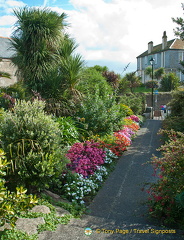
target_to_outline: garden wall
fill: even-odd
[[[0,62],[0,71],[8,73],[12,76],[11,77],[10,79],[8,78],[0,77],[0,87],[5,87],[15,84],[17,81],[17,77],[15,76],[17,69],[12,63],[9,59],[2,59]]]
[[[172,93],[170,92],[161,92],[156,95],[154,93],[153,104],[155,110],[160,109],[161,104],[162,105],[166,105],[171,101],[172,97]],[[146,99],[146,103],[148,107],[151,107],[152,105],[152,94],[150,93],[145,93]]]

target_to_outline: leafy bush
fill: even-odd
[[[9,164],[2,149],[0,149],[0,214],[1,218],[0,221],[0,225],[2,225],[6,222],[10,222],[12,225],[16,219],[16,214],[20,213],[21,211],[25,211],[29,208],[33,207],[37,202],[37,200],[35,196],[31,195],[26,195],[27,190],[22,187],[16,188],[16,192],[10,192],[5,186],[5,181],[4,176],[5,178],[7,168]]]
[[[125,113],[121,111],[120,110],[120,105],[116,104],[114,97],[104,96],[104,98],[99,96],[100,95],[96,94],[94,95],[88,95],[84,100],[78,107],[78,111],[77,111],[76,115],[79,120],[78,124],[80,128],[84,128],[92,134],[96,135],[94,134],[104,135],[108,133],[110,134],[120,126],[122,118],[125,117]],[[81,119],[83,119],[82,123]]]
[[[126,105],[121,103],[120,105],[119,103],[120,107],[120,111],[124,112],[125,114],[125,116],[129,116],[133,114],[133,111],[130,109],[131,108]]]
[[[164,120],[162,124],[162,127],[167,130],[171,130],[172,129],[176,131],[183,132],[184,132],[184,117],[182,116],[180,117],[174,116],[172,117],[168,117],[165,119]]]
[[[129,115],[133,115],[131,114],[139,115],[139,114],[141,115],[143,111],[145,105],[144,102],[145,104],[145,99],[144,95],[138,94],[124,94],[124,95],[120,97],[119,101],[120,103],[128,106],[128,107],[134,112]]]
[[[184,134],[179,132],[162,130],[161,134],[168,134],[169,140],[157,150],[162,151],[162,157],[158,157],[154,156],[152,162],[155,172],[159,178],[159,179],[156,183],[152,183],[148,191],[150,195],[148,202],[150,209],[150,215],[159,219],[165,224],[176,226],[176,225],[184,229],[184,211],[183,204],[184,180],[183,167],[184,169]]]
[[[61,143],[66,146],[67,145],[71,145],[78,141],[79,137],[79,133],[76,126],[75,126],[74,122],[71,117],[59,117],[61,118],[57,118],[57,122],[59,123],[59,127],[61,131]]]
[[[160,90],[163,91],[167,92],[169,91],[176,90],[179,85],[179,81],[180,81],[179,77],[174,73],[167,73],[169,74],[165,74],[161,80],[160,84],[161,86],[160,85]]]
[[[85,94],[91,93],[89,94],[95,94],[97,90],[100,96],[108,95],[112,95],[113,91],[111,86],[110,86],[102,75],[102,73],[98,71],[94,68],[89,68],[91,67],[83,69],[81,80],[78,85],[77,88],[82,92]]]
[[[173,93],[171,102],[167,105],[171,108],[171,115],[174,116],[184,116],[184,91],[177,91]]]
[[[22,81],[20,81],[16,83],[15,84],[5,88],[0,88],[0,107],[3,107],[5,109],[12,108],[14,106],[16,98],[17,99],[25,99],[28,94],[26,87]]]
[[[152,80],[148,81],[145,83],[145,85],[148,89],[149,88],[158,88],[158,81]]]
[[[0,125],[2,146],[7,155],[8,159],[11,159],[11,167],[8,173],[9,180],[12,179],[18,184],[23,184],[28,188],[33,185],[43,187],[49,180],[52,176],[56,176],[61,171],[65,164],[65,160],[62,155],[61,145],[60,147],[61,139],[61,134],[58,123],[53,120],[52,116],[46,115],[44,111],[45,104],[41,101],[36,100],[33,102],[20,101],[15,104],[13,111],[8,111],[4,113],[3,120]]]

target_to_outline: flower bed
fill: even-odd
[[[84,204],[85,198],[89,196],[93,196],[98,190],[105,179],[109,173],[111,166],[118,157],[122,155],[125,150],[127,150],[127,147],[131,145],[132,139],[135,135],[139,127],[139,119],[136,115],[132,115],[124,119],[126,125],[122,126],[122,129],[113,133],[113,135],[108,135],[101,139],[97,138],[92,140],[88,140],[84,142],[80,142],[73,144],[66,155],[69,158],[70,162],[67,166],[69,171],[65,174],[63,176],[64,183],[63,192],[67,199],[78,204]]]

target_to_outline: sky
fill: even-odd
[[[169,40],[176,38],[173,31],[177,26],[172,20],[172,18],[183,17],[183,12],[182,5],[180,0],[94,0],[9,0],[0,0],[0,36],[7,37],[11,37],[11,35],[16,19],[13,13],[13,9],[27,6],[42,7],[47,7],[54,11],[61,13],[65,12],[68,16],[66,20],[70,26],[66,30],[79,46],[76,51],[81,54],[87,66],[92,66],[96,65],[107,66],[109,70],[122,75],[126,74],[128,72],[136,71],[137,65],[136,57],[148,49],[148,42],[153,41],[154,45],[160,44],[162,41],[163,32],[166,31],[168,39]]]

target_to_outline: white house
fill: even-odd
[[[138,75],[142,77],[142,82],[144,83],[149,80],[150,80],[150,77],[145,74],[145,69],[150,66],[151,66],[150,61],[151,58],[155,59],[154,60],[153,66],[154,70],[158,69],[159,68],[164,68],[166,73],[170,72],[174,72],[180,79],[180,81],[184,81],[184,75],[181,73],[180,68],[181,68],[180,61],[184,61],[184,42],[180,39],[167,40],[167,36],[165,31],[164,31],[161,44],[154,46],[152,41],[148,43],[148,49],[137,57],[137,69]]]

